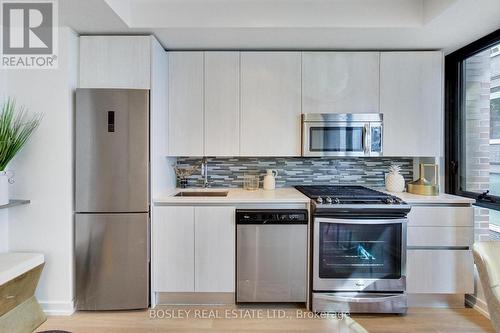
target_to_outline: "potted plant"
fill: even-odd
[[[37,114],[29,115],[24,107],[16,108],[16,104],[14,100],[10,98],[2,104],[0,112],[0,205],[8,204],[9,201],[8,188],[9,183],[13,183],[13,173],[6,170],[7,165],[22,148],[39,125],[41,120],[41,115]]]

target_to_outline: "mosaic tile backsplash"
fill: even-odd
[[[413,158],[325,158],[257,157],[242,157],[228,158],[214,157],[208,159],[208,179],[211,187],[243,187],[243,180],[245,173],[256,173],[260,175],[261,183],[267,169],[275,169],[278,173],[276,180],[276,187],[289,187],[297,185],[318,184],[361,184],[376,187],[383,187],[385,183],[385,176],[391,164],[397,164],[401,166],[401,173],[407,181],[413,181]],[[197,158],[179,157],[176,164],[179,168],[191,166],[201,163],[201,159]],[[203,177],[198,172],[188,178],[188,187],[198,187],[203,185]]]

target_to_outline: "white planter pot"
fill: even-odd
[[[13,173],[9,171],[0,171],[0,205],[5,205],[9,203],[9,186],[13,181]]]

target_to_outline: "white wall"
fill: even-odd
[[[0,102],[4,102],[3,101],[5,98],[7,87],[7,71],[5,70],[0,70]]]
[[[8,70],[8,93],[16,98],[18,104],[25,105],[31,112],[42,112],[44,116],[41,125],[28,144],[7,168],[15,171],[15,183],[11,189],[11,198],[31,199],[31,204],[9,210],[9,221],[8,234],[10,251],[30,251],[44,253],[46,263],[37,292],[37,296],[43,308],[49,313],[58,314],[71,313],[73,309],[74,288],[73,279],[73,250],[74,246],[73,225],[73,118],[74,92],[77,82],[78,56],[78,36],[68,28],[60,28],[59,37],[59,68],[52,70]]]
[[[0,253],[8,251],[8,210],[1,210],[0,213]],[[7,72],[4,70],[0,70],[0,108],[6,98],[7,90]]]

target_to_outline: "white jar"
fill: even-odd
[[[277,171],[272,169],[267,169],[266,172],[266,174],[264,178],[263,185],[264,190],[274,190],[276,185],[275,177],[278,175]]]

